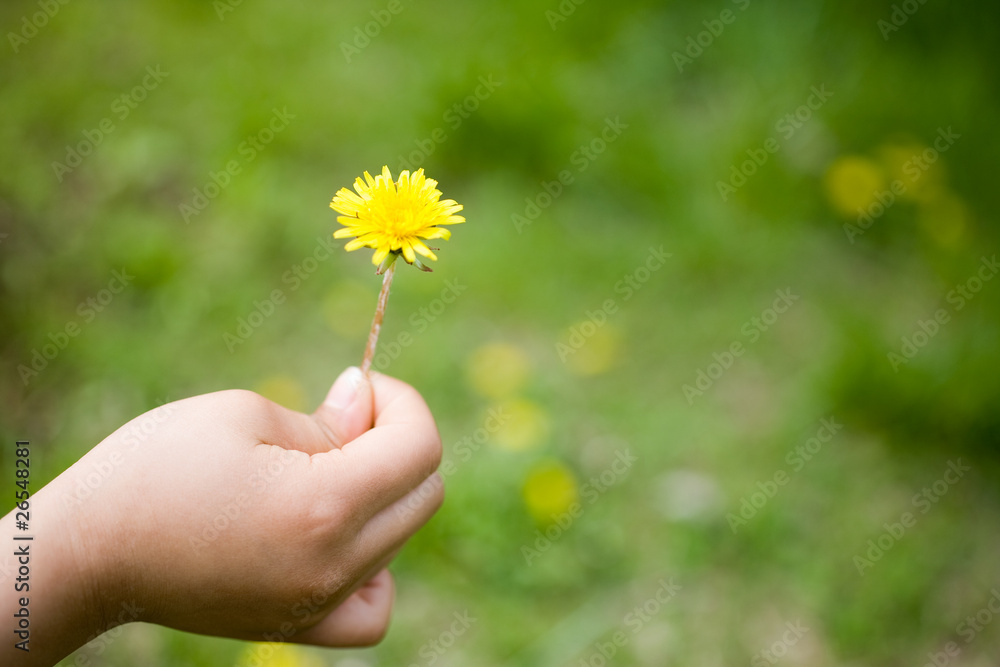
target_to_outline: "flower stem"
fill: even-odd
[[[370,369],[376,348],[379,335],[389,294],[390,287],[392,282],[395,270],[395,262],[388,266],[383,275],[383,282],[379,296],[377,305],[367,343],[361,368],[364,376],[368,379]]]

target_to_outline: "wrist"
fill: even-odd
[[[100,449],[96,448],[31,497],[34,533],[31,588],[33,625],[37,627],[32,654],[45,656],[55,662],[115,626],[141,619],[141,607],[131,595],[134,566],[129,559],[129,542],[117,533],[122,525],[111,515],[115,510],[102,492],[105,488],[88,486],[87,474],[94,472],[90,460]]]
[[[84,616],[81,620],[88,632],[87,640],[119,625],[141,620],[144,611],[138,601],[137,580],[132,574],[137,571],[135,541],[127,532],[127,524],[121,515],[124,509],[102,492],[102,488],[91,489],[86,476],[94,471],[89,459],[100,450],[100,445],[71,467],[44,489],[49,495],[46,500],[56,506],[49,510],[59,517],[59,539],[65,546],[66,571],[73,577],[72,585],[81,599]],[[132,507],[131,503],[124,503],[125,507]]]
[[[28,609],[24,623],[18,626],[24,633],[18,637],[23,643],[20,648],[5,640],[0,648],[0,663],[32,666],[54,664],[108,628],[107,576],[97,569],[99,557],[86,553],[89,548],[87,541],[82,539],[75,511],[67,501],[65,473],[30,497],[26,516],[30,528],[15,530],[15,512],[0,519],[0,534],[7,540],[18,537],[14,574],[5,571],[1,577],[4,591],[0,604],[4,617],[11,619],[16,609]]]

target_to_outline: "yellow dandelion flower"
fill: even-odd
[[[394,181],[387,165],[379,176],[373,177],[367,171],[354,182],[355,193],[344,187],[338,191],[329,206],[341,214],[337,220],[345,226],[334,233],[335,238],[354,238],[345,245],[345,250],[352,251],[362,247],[374,248],[372,260],[377,267],[376,274],[384,276],[361,367],[362,372],[368,376],[380,333],[395,268],[395,260],[399,257],[425,271],[431,271],[416,255],[433,260],[438,259],[424,241],[438,238],[449,239],[451,232],[442,226],[466,222],[464,217],[455,214],[464,208],[453,200],[440,201],[441,193],[437,188],[437,181],[425,177],[423,168],[411,174],[407,169],[401,172],[398,180]]]
[[[426,178],[422,168],[411,174],[407,169],[401,172],[398,179],[394,181],[388,167],[384,166],[380,175],[373,177],[366,171],[363,178],[355,179],[354,192],[344,187],[335,194],[330,206],[339,213],[338,221],[345,226],[334,233],[335,238],[354,238],[344,246],[348,252],[367,246],[375,250],[372,259],[373,264],[380,265],[388,258],[390,264],[400,253],[407,263],[429,270],[418,258],[417,254],[432,260],[438,259],[424,241],[437,238],[448,239],[451,231],[442,226],[465,222],[465,217],[454,215],[464,207],[453,200],[440,200],[441,193],[437,188],[437,181]]]

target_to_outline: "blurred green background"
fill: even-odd
[[[397,558],[398,610],[386,641],[363,652],[268,647],[133,624],[77,653],[100,665],[720,665],[854,665],[991,664],[1000,651],[1000,625],[986,604],[1000,600],[998,462],[1000,439],[1000,285],[994,264],[998,91],[995,4],[984,2],[583,2],[251,2],[43,3],[7,0],[0,8],[4,39],[0,61],[0,260],[3,439],[33,441],[36,490],[127,420],[165,401],[231,387],[251,388],[296,409],[312,410],[342,367],[359,362],[379,286],[366,251],[344,254],[329,199],[363,171],[424,167],[469,218],[443,246],[432,275],[401,267],[392,292],[377,367],[418,387],[436,414],[449,466],[447,505]],[[118,295],[106,291],[117,270],[133,277]],[[890,530],[906,511],[916,518],[900,537]],[[12,455],[3,456],[2,480],[11,478]],[[477,620],[453,626],[456,612]],[[955,478],[948,462],[970,468]],[[275,289],[285,302],[266,306]]]

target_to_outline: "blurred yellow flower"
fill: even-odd
[[[554,517],[565,513],[579,498],[577,480],[571,471],[559,461],[549,460],[538,464],[530,471],[522,490],[524,501],[529,512],[540,523],[552,522]]]
[[[280,375],[274,375],[266,378],[257,383],[254,389],[257,393],[271,400],[292,410],[305,411],[306,407],[306,399],[305,392],[300,383],[290,376]]]
[[[384,166],[381,174],[373,178],[366,170],[363,181],[359,176],[354,185],[356,192],[341,187],[329,205],[340,214],[337,221],[346,226],[333,234],[335,238],[355,237],[344,246],[348,252],[363,247],[374,248],[373,264],[379,265],[392,253],[401,253],[406,262],[425,268],[416,257],[416,253],[435,261],[436,256],[421,239],[450,238],[450,230],[440,226],[465,222],[465,218],[454,214],[464,209],[453,200],[440,201],[441,192],[436,189],[437,181],[425,178],[422,167],[413,174],[406,170],[401,172],[398,180],[394,182],[388,167]]]
[[[922,201],[937,196],[944,187],[944,170],[941,159],[927,165],[921,158],[927,147],[915,142],[891,143],[879,147],[877,153],[891,181],[900,181],[905,187],[900,196],[907,199]]]
[[[875,200],[876,194],[885,188],[885,177],[879,165],[867,158],[859,156],[845,156],[837,159],[829,167],[824,178],[824,184],[829,201],[837,211],[848,216],[858,216],[858,209],[865,209]]]
[[[477,348],[469,357],[466,364],[467,377],[473,389],[482,396],[489,398],[503,399],[514,394],[522,388],[530,373],[530,362],[523,350],[517,346],[507,343],[490,343]]]
[[[611,369],[619,357],[620,341],[621,337],[618,330],[609,324],[607,324],[595,332],[575,353],[567,357],[566,362],[569,369],[574,374],[584,376],[598,375]]]
[[[545,410],[536,404],[525,399],[515,399],[504,403],[500,406],[499,413],[506,416],[495,437],[496,445],[500,448],[515,451],[523,451],[540,445],[548,438],[550,430],[549,418]]]
[[[300,647],[293,644],[281,643],[256,643],[248,646],[237,661],[237,667],[323,667],[324,662]]]

